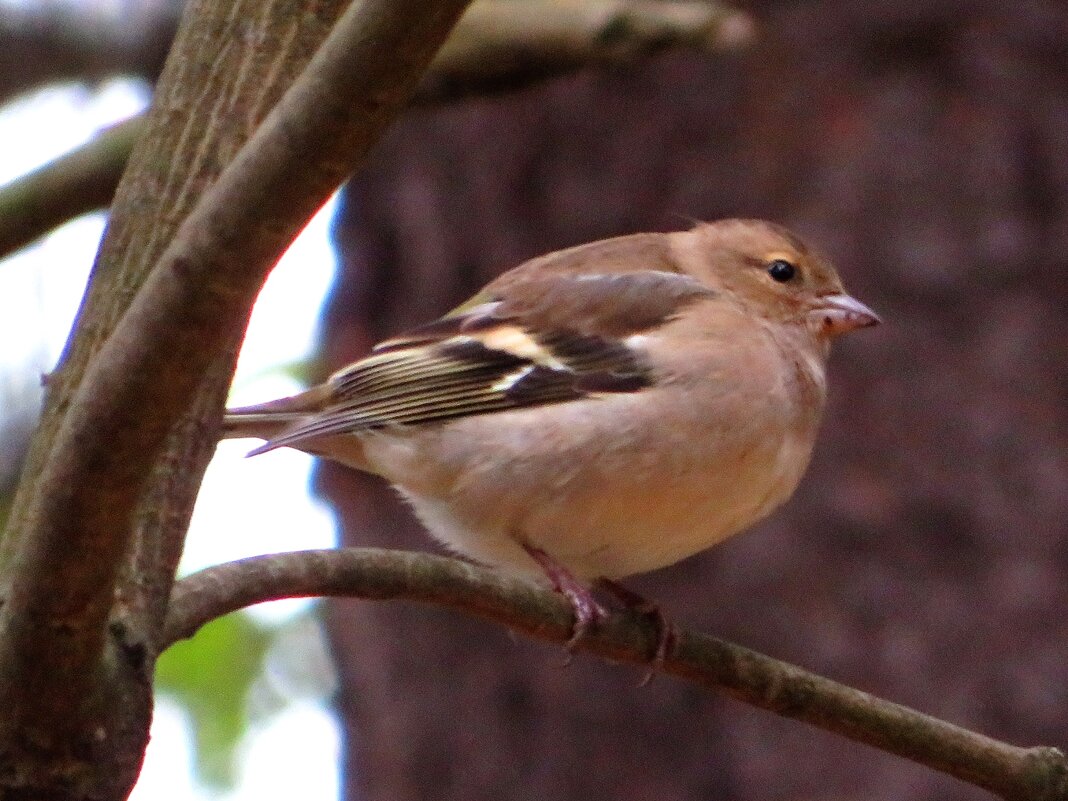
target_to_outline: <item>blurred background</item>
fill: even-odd
[[[880,312],[887,324],[843,341],[832,361],[830,407],[812,466],[792,502],[758,528],[675,567],[631,582],[679,621],[1014,744],[1068,746],[1068,277],[1068,7],[1058,0],[1017,3],[816,0],[735,4],[747,23],[729,47],[680,49],[414,109],[397,123],[337,201],[329,250],[326,211],[272,279],[253,325],[233,397],[247,403],[282,394],[364,353],[377,339],[440,314],[503,269],[542,252],[616,234],[686,227],[691,219],[757,215],[787,223],[831,255],[851,292]],[[662,677],[639,690],[640,671],[579,656],[565,669],[560,651],[449,612],[407,605],[333,602],[231,617],[171,652],[161,665],[162,714],[141,792],[145,797],[238,796],[367,799],[729,799],[736,801],[983,799],[987,794],[890,756]],[[66,81],[74,113],[25,123],[29,142],[85,118],[89,138],[107,91],[123,97],[107,118],[115,120],[146,101],[179,4],[163,0],[26,3],[0,2],[0,91],[14,100],[1,120],[26,110],[47,83]],[[331,513],[301,497],[309,460],[282,452],[244,463],[239,445],[212,469],[195,521],[186,569],[247,553],[320,545],[337,535],[345,544],[434,548],[380,482],[330,465],[315,466],[310,491]],[[62,247],[63,230],[0,266],[1,302],[39,310],[4,340],[28,349],[2,363],[3,463],[17,466],[21,438],[31,429],[37,375],[54,359],[92,256],[93,235]],[[15,141],[0,121],[4,160],[31,148]]]

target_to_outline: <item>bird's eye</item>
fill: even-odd
[[[776,259],[767,264],[767,271],[771,278],[777,282],[784,283],[794,278],[797,272],[797,267],[792,263],[784,259]]]

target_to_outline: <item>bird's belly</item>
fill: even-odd
[[[622,481],[613,496],[581,491],[571,496],[567,506],[538,508],[526,521],[526,534],[530,542],[553,555],[579,577],[590,579],[598,577],[618,578],[667,566],[699,552],[752,525],[787,498],[797,481],[763,469],[756,469],[753,462],[735,465],[735,471],[696,470],[653,483]]]
[[[651,442],[643,442],[640,430],[614,440],[600,435],[597,441],[630,441],[627,448],[608,448],[595,459],[569,454],[570,448],[588,448],[588,442],[546,442],[541,426],[517,440],[514,419],[508,437],[487,449],[487,431],[456,431],[459,444],[481,435],[478,453],[496,453],[490,460],[469,456],[462,445],[444,444],[462,469],[448,471],[459,478],[445,480],[427,474],[425,481],[397,484],[431,533],[453,550],[486,564],[536,577],[541,571],[523,549],[524,544],[543,549],[580,578],[617,578],[669,565],[709,547],[762,518],[791,495],[808,461],[810,439],[777,432],[779,436],[739,437],[729,443],[693,441],[683,429],[674,443],[670,432],[647,430]],[[434,452],[444,446],[442,442],[413,441],[402,446],[426,463],[447,463],[450,459]],[[381,462],[397,443],[372,448]],[[558,430],[583,431],[580,424]]]

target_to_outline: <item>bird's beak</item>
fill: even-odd
[[[822,296],[818,303],[810,313],[812,321],[817,325],[819,330],[830,336],[837,336],[859,328],[874,326],[881,322],[881,318],[872,310],[864,304],[852,297],[843,293]]]

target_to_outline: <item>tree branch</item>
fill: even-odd
[[[442,48],[422,83],[420,97],[424,102],[521,88],[541,79],[593,64],[627,63],[671,47],[688,47],[714,53],[739,48],[752,41],[755,26],[747,14],[708,0],[485,0],[473,4]]]
[[[433,62],[412,101],[421,104],[449,102],[471,95],[517,90],[544,79],[578,69],[586,64],[627,63],[669,47],[691,47],[713,52],[739,47],[751,40],[754,25],[746,14],[713,3],[694,0],[526,0],[482,0],[471,7]],[[79,149],[0,189],[0,259],[74,216],[107,206],[139,129],[139,116],[105,132]]]
[[[144,117],[138,116],[104,130],[84,145],[0,189],[0,258],[16,251],[71,219],[109,205],[137,137],[144,128]]]
[[[274,263],[310,217],[363,158],[387,122],[397,114],[468,0],[363,0],[350,6],[305,70],[183,222],[117,325],[86,367],[36,476],[28,505],[7,535],[13,544],[3,568],[8,592],[0,615],[0,752],[42,753],[55,744],[82,755],[109,730],[93,725],[94,704],[114,660],[142,666],[154,656],[154,628],[120,654],[110,652],[107,642],[108,623],[125,561],[139,542],[135,519],[148,477],[163,458],[167,439],[197,398],[206,372],[239,340],[256,293]],[[185,443],[211,439],[203,424],[186,434]],[[136,576],[128,592],[143,592]]]
[[[725,690],[736,699],[844,736],[906,758],[988,790],[1010,801],[1065,801],[1068,797],[1068,762],[1059,750],[1046,747],[1020,748],[981,735],[805,671],[801,668],[704,634],[682,632],[661,670],[704,687]],[[281,598],[318,596],[413,600],[445,606],[500,623],[539,639],[562,644],[571,637],[571,608],[556,594],[458,560],[427,554],[367,548],[351,548],[275,554],[250,558],[208,568],[179,581],[174,589],[162,642],[167,645],[191,635],[210,620],[252,604]],[[657,641],[653,622],[639,614],[618,612],[578,644],[580,648],[608,659],[646,665]]]

